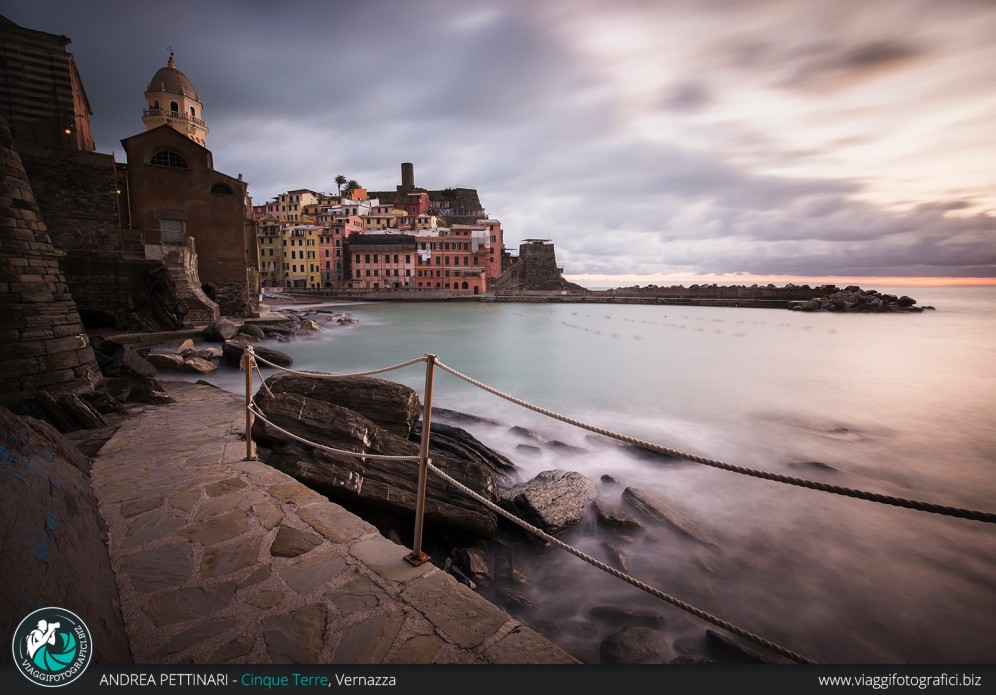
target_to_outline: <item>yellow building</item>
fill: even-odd
[[[284,245],[284,236],[283,231],[287,224],[271,216],[265,216],[258,221],[257,239],[260,265],[260,279],[261,287],[280,287],[285,286],[283,279]]]
[[[284,229],[283,238],[284,245],[283,264],[283,287],[321,288],[321,274],[319,254],[319,242],[323,227],[315,225],[295,225]]]

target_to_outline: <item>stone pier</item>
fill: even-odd
[[[416,567],[403,560],[409,549],[389,541],[359,517],[262,462],[245,460],[245,418],[242,398],[208,386],[179,382],[167,384],[175,405],[148,407],[127,420],[94,459],[92,476],[100,511],[109,528],[109,553],[118,585],[127,634],[136,663],[327,663],[350,664],[505,663],[576,663],[575,659],[429,563]]]

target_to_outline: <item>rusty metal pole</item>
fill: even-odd
[[[244,358],[246,377],[246,429],[245,433],[246,447],[246,455],[245,460],[256,460],[254,443],[252,437],[252,428],[254,420],[254,415],[251,409],[252,400],[253,380],[252,372],[255,365],[254,351],[252,346],[247,346],[244,354]]]
[[[416,513],[413,547],[412,552],[405,557],[412,565],[419,565],[426,562],[431,558],[422,551],[422,538],[429,459],[429,450],[434,368],[438,356],[431,354],[426,354],[426,376],[423,403],[423,416],[419,462],[419,472],[417,488]]]

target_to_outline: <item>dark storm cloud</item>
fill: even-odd
[[[864,3],[711,0],[667,3],[528,2],[363,0],[207,3],[179,0],[171,3],[97,2],[28,2],[0,12],[25,27],[67,35],[91,102],[97,148],[123,159],[121,139],[142,131],[143,90],[173,47],[178,68],[190,78],[203,100],[215,165],[225,173],[243,173],[257,202],[293,188],[333,190],[339,172],[373,189],[391,189],[399,182],[399,162],[413,161],[419,186],[477,186],[487,211],[502,220],[512,249],[524,237],[552,237],[569,272],[658,273],[680,269],[701,272],[994,275],[993,218],[967,212],[979,188],[918,199],[903,213],[868,203],[871,184],[861,165],[823,177],[819,165],[843,145],[872,145],[881,132],[840,131],[824,144],[801,137],[787,140],[777,128],[728,108],[744,86],[818,104],[874,77],[919,69],[939,55],[942,40],[930,33],[907,37],[895,21],[877,26],[862,19],[883,8],[900,18],[919,16],[904,3],[880,0]],[[625,76],[660,75],[643,102],[613,80],[613,59],[590,48],[618,14],[663,46],[679,42],[687,48],[678,62],[650,53]],[[960,21],[969,28],[994,13],[984,5],[960,4]],[[663,114],[662,132],[653,137],[637,125],[642,116]],[[942,19],[952,13],[949,3],[923,5]],[[832,121],[853,104],[834,104],[826,119]],[[672,19],[690,22],[680,35],[671,34]]]

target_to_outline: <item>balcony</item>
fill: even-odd
[[[188,114],[176,111],[172,111],[163,109],[145,109],[143,112],[143,117],[162,117],[168,120],[178,120],[188,122],[202,127],[206,127],[206,121],[193,117]]]

